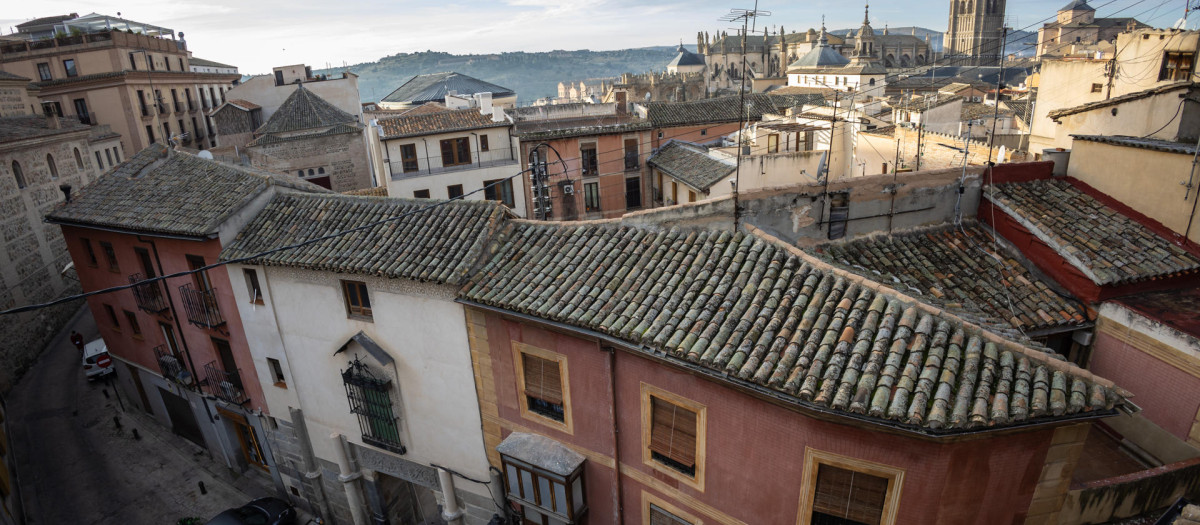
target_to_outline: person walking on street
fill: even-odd
[[[78,351],[82,353],[84,349],[84,339],[82,335],[77,332],[73,330],[71,333],[70,338],[71,343],[74,344]]]

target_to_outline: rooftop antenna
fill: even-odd
[[[740,168],[741,160],[745,138],[745,127],[748,111],[745,100],[747,69],[746,64],[748,53],[746,46],[747,25],[752,32],[756,27],[757,17],[771,16],[771,11],[758,11],[758,0],[755,0],[754,9],[731,9],[729,13],[719,18],[720,21],[731,22],[742,21],[742,35],[741,50],[742,55],[741,82],[739,93],[739,108],[747,108],[739,112],[739,123],[738,142],[735,175],[732,191],[733,201],[733,226],[735,233],[739,225],[738,194],[739,196]]]

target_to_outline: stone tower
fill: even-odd
[[[944,54],[949,65],[999,66],[1002,59],[1002,49],[1005,6],[1006,0],[951,0],[948,28],[944,37]]]

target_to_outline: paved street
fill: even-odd
[[[32,524],[135,524],[173,525],[182,517],[210,518],[224,509],[240,505],[256,497],[270,495],[270,481],[263,476],[238,476],[211,459],[203,450],[161,426],[125,398],[123,411],[112,388],[103,383],[88,383],[83,375],[78,352],[68,340],[71,329],[79,331],[89,341],[98,337],[94,321],[86,308],[60,333],[8,397],[13,426],[13,445],[16,449],[25,504]],[[208,493],[201,495],[197,482],[204,482]],[[119,429],[114,425],[113,416],[119,417],[122,425]],[[132,430],[138,430],[141,440],[134,440]]]

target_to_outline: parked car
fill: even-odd
[[[296,510],[286,502],[273,496],[256,499],[241,507],[227,510],[208,521],[206,525],[294,525],[296,521]]]
[[[115,370],[111,357],[108,353],[105,343],[102,339],[97,339],[86,344],[83,351],[82,362],[86,378],[90,381],[103,376],[113,373]]]

